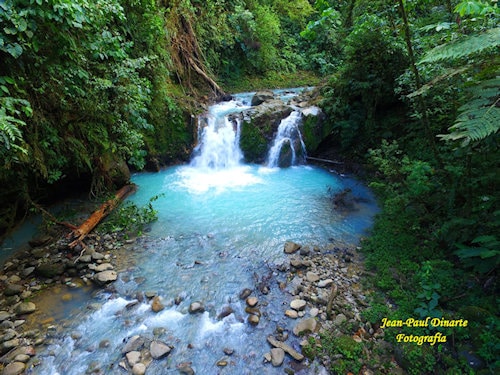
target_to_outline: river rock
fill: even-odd
[[[307,304],[305,300],[300,299],[296,299],[292,301],[291,300],[290,307],[293,309],[297,311],[301,311],[304,310]]]
[[[4,293],[5,296],[12,296],[21,294],[24,290],[24,288],[22,285],[16,284],[8,283],[5,288]]]
[[[2,373],[2,375],[18,375],[23,373],[26,367],[25,363],[15,361],[17,362],[12,362],[7,365],[4,369]]]
[[[311,332],[315,332],[315,331],[317,327],[317,322],[315,318],[308,318],[302,320],[298,322],[296,326],[294,327],[293,332],[296,336],[299,336],[305,333]]]
[[[94,270],[96,272],[101,272],[109,270],[113,270],[114,267],[109,263],[103,263],[95,267]],[[90,269],[90,266],[89,267]]]
[[[15,310],[18,316],[19,315],[30,314],[36,311],[36,306],[34,303],[30,302],[22,302],[17,306]]]
[[[159,359],[167,355],[171,352],[172,348],[165,343],[160,341],[152,341],[150,345],[150,353],[153,359]]]
[[[267,101],[274,99],[274,93],[271,91],[264,90],[266,91],[259,91],[254,94],[251,100],[251,106],[257,106]]]
[[[5,353],[9,351],[14,348],[18,347],[20,345],[20,341],[18,338],[14,338],[14,339],[6,341],[0,344],[0,351],[1,353]]]
[[[272,336],[268,336],[267,339],[270,344],[274,347],[283,349],[283,350],[293,358],[298,361],[302,361],[305,357],[300,353],[298,352],[290,346],[278,340]]]
[[[223,307],[221,311],[217,316],[217,319],[220,320],[221,320],[228,316],[234,312],[233,308],[230,306],[227,305]]]
[[[320,278],[318,274],[310,271],[306,273],[306,278],[308,281],[312,283],[317,281],[321,279]]]
[[[298,251],[301,247],[302,246],[298,244],[290,241],[287,241],[284,246],[284,252],[287,254],[292,254]]]
[[[200,313],[204,311],[204,307],[202,303],[198,301],[191,303],[188,310],[190,314],[199,313]]]
[[[256,315],[250,314],[247,319],[249,324],[253,325],[254,326],[258,325],[260,321],[260,317],[257,315]]]
[[[14,361],[18,362],[27,363],[30,358],[30,356],[26,354],[18,354],[14,359]]]
[[[43,246],[47,244],[51,241],[52,241],[52,237],[48,235],[44,235],[44,236],[37,237],[32,239],[28,241],[28,243],[32,248],[39,247]]]
[[[107,270],[105,271],[99,272],[95,274],[93,278],[96,282],[100,284],[104,284],[118,280],[117,279],[117,273],[113,270]]]
[[[135,375],[144,375],[146,372],[146,365],[142,363],[137,363],[133,366],[132,370],[132,374]]]
[[[177,366],[180,374],[187,375],[194,375],[195,373],[195,371],[194,371],[189,363],[182,363]]]
[[[29,266],[31,267],[27,267],[23,269],[22,273],[23,277],[27,277],[33,273],[35,269],[35,267],[33,266]]]
[[[126,357],[128,364],[132,367],[136,364],[140,362],[141,357],[141,353],[138,351],[131,351],[127,353],[126,352]]]
[[[250,307],[255,307],[258,303],[258,298],[256,297],[248,297],[246,300],[246,304]]]
[[[9,312],[5,311],[0,311],[0,322],[2,322],[10,318],[11,316],[11,314]]]
[[[65,268],[65,264],[58,262],[60,263],[44,263],[37,267],[35,271],[37,275],[50,279],[51,279],[64,273]]]
[[[245,288],[240,292],[239,297],[242,301],[243,300],[250,296],[252,292],[252,290],[248,288]]]
[[[325,288],[331,286],[333,284],[333,280],[331,279],[326,279],[318,282],[317,286],[320,288]]]
[[[127,342],[126,344],[122,349],[120,353],[125,354],[131,351],[136,351],[138,350],[144,345],[145,341],[145,339],[138,335],[134,335],[136,336],[132,336]]]
[[[337,315],[334,320],[335,325],[340,325],[346,321],[347,319],[347,317],[343,314],[341,313]]]
[[[272,348],[271,351],[271,362],[273,366],[278,367],[282,365],[284,361],[285,353],[285,351],[281,348]]]
[[[155,296],[152,301],[151,306],[151,308],[153,312],[157,312],[162,311],[165,307],[162,303],[159,296]]]

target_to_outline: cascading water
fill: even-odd
[[[286,283],[286,275],[273,272],[273,265],[287,261],[282,247],[287,240],[314,246],[322,246],[334,239],[352,243],[370,226],[375,207],[374,202],[361,205],[359,210],[346,216],[336,213],[332,208],[329,192],[350,188],[354,194],[371,199],[368,191],[354,181],[339,178],[325,170],[304,165],[283,169],[241,164],[242,156],[238,146],[239,125],[228,119],[228,114],[246,109],[251,94],[241,94],[232,101],[215,105],[210,110],[210,119],[200,132],[201,142],[190,164],[170,168],[162,172],[137,174],[132,179],[140,188],[131,198],[138,206],[147,203],[150,197],[161,194],[154,204],[159,216],[147,236],[137,241],[133,250],[120,255],[123,266],[112,289],[99,293],[89,304],[93,309],[80,309],[69,316],[52,335],[48,348],[38,354],[40,364],[30,370],[32,374],[50,374],[79,375],[85,373],[123,373],[119,363],[126,362],[122,349],[129,338],[136,335],[148,340],[160,340],[174,347],[168,357],[150,361],[146,374],[179,374],[178,367],[187,362],[197,374],[283,374],[283,368],[263,363],[263,355],[271,350],[265,339],[279,327],[290,332],[296,322],[283,315],[291,295],[277,287],[278,282]],[[258,327],[248,324],[245,302],[238,297],[244,288],[252,289],[258,297],[262,316]],[[267,275],[273,278],[268,294],[259,294],[255,279]],[[155,314],[144,294],[157,294],[166,308]],[[188,313],[190,304],[196,301],[203,303],[205,312],[197,314]],[[299,339],[290,334],[289,344],[299,350]],[[227,367],[219,367],[216,362],[227,361]]]
[[[290,115],[281,121],[276,135],[268,154],[268,167],[272,168],[280,166],[280,164],[284,164],[287,166],[297,164],[297,148],[300,153],[301,159],[305,162],[306,150],[299,127],[302,116],[300,110],[294,110]],[[283,157],[283,149],[286,145],[290,154],[289,156],[289,160],[282,163],[280,163],[280,158]]]

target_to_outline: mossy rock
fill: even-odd
[[[41,265],[36,268],[36,274],[42,277],[49,278],[53,278],[60,275],[64,273],[65,269],[65,265],[61,263],[46,263]]]

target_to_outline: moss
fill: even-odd
[[[264,162],[267,152],[268,142],[263,133],[268,130],[264,129],[264,132],[255,126],[251,123],[244,123],[241,130],[240,143],[240,147],[245,157],[245,162]]]

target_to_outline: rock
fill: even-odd
[[[287,254],[292,254],[298,251],[301,247],[300,245],[290,241],[287,241],[284,246],[284,252]]]
[[[22,274],[24,277],[27,277],[33,273],[35,269],[36,268],[32,266],[30,267],[25,267],[27,268],[23,269]]]
[[[95,274],[93,278],[95,279],[93,280],[100,284],[104,284],[118,280],[117,279],[117,273],[113,270],[107,270]]]
[[[339,314],[335,317],[334,321],[335,325],[340,325],[347,320],[347,317],[343,314]]]
[[[141,363],[136,363],[132,368],[132,374],[135,375],[144,375],[146,372],[146,368],[145,364]]]
[[[317,281],[321,279],[320,278],[318,274],[310,271],[306,273],[306,278],[308,281],[312,283]]]
[[[101,260],[105,258],[106,257],[102,254],[98,252],[95,252],[95,251],[91,253],[91,258],[94,260]]]
[[[282,365],[284,361],[285,353],[285,351],[281,348],[272,348],[271,351],[271,362],[273,366],[278,367]]]
[[[80,257],[78,261],[82,263],[89,263],[93,260],[92,259],[91,255],[87,255],[85,254]]]
[[[243,300],[250,296],[250,295],[252,292],[252,290],[247,288],[244,289],[240,292],[239,297],[242,301]]]
[[[184,363],[182,363],[177,366],[180,374],[187,375],[194,375],[195,373],[193,369],[191,368],[190,364]]]
[[[298,318],[298,312],[295,310],[289,310],[289,309],[285,311],[285,316],[289,317],[290,318],[294,319]]]
[[[59,262],[60,263],[46,263],[42,264],[36,268],[35,273],[40,276],[43,277],[51,279],[64,273],[65,269],[65,265],[64,264]]]
[[[141,349],[145,342],[144,338],[138,335],[134,335],[136,336],[133,336],[129,339],[124,347],[121,351],[122,355],[132,351],[136,351]]]
[[[11,316],[11,314],[9,312],[5,311],[0,311],[0,322],[2,322],[10,318]]]
[[[26,354],[18,354],[14,359],[14,361],[18,362],[27,363],[30,358],[30,356]]]
[[[259,91],[254,94],[254,95],[251,100],[251,106],[257,106],[267,101],[274,99],[274,93],[271,91]]]
[[[247,319],[248,323],[254,326],[258,325],[260,321],[260,317],[257,315],[249,315]]]
[[[292,301],[291,300],[290,307],[293,309],[297,311],[301,311],[304,310],[307,304],[305,300],[300,299],[296,299]]]
[[[228,365],[228,360],[225,358],[218,360],[216,363],[217,366],[220,367],[224,367]]]
[[[248,297],[246,300],[246,304],[250,307],[255,307],[258,303],[258,298],[256,297]]]
[[[230,306],[225,306],[221,309],[223,310],[217,315],[217,319],[220,320],[228,316],[234,312],[233,308]]]
[[[283,350],[293,358],[298,361],[302,361],[304,358],[304,356],[288,345],[278,340],[272,336],[267,336],[267,341],[274,347],[283,349]]]
[[[18,316],[19,315],[30,314],[36,311],[36,306],[34,303],[30,302],[22,302],[17,306],[15,310]]]
[[[333,280],[331,279],[326,279],[318,282],[317,286],[320,288],[324,288],[329,287],[333,284]]]
[[[315,331],[317,327],[317,322],[315,318],[308,318],[302,320],[298,322],[296,326],[294,327],[293,332],[296,336],[299,336],[305,333],[311,332],[315,332]]]
[[[14,296],[23,292],[24,288],[23,286],[18,284],[14,284],[8,283],[9,284],[5,285],[5,289],[3,293],[6,296]]]
[[[318,316],[319,312],[319,309],[315,307],[313,308],[311,308],[309,314],[310,312],[310,316],[312,317],[314,317]]]
[[[141,353],[138,351],[131,351],[127,353],[126,352],[126,357],[128,364],[132,367],[136,364],[140,362],[141,357]]]
[[[39,247],[43,246],[49,243],[53,239],[52,237],[48,235],[44,235],[44,236],[37,237],[32,239],[28,241],[28,243],[32,248]]]
[[[102,263],[94,268],[95,272],[101,272],[109,270],[112,270],[114,267],[109,263]]]
[[[15,339],[9,340],[4,342],[0,344],[0,353],[5,353],[9,351],[14,348],[18,347],[20,344],[20,340],[16,338]]]
[[[4,369],[2,373],[2,375],[18,375],[23,373],[26,367],[25,363],[21,362],[10,362]]]
[[[192,303],[191,303],[188,310],[190,314],[199,313],[200,313],[204,311],[204,307],[202,303],[197,301]]]
[[[165,343],[160,341],[152,341],[150,345],[150,353],[153,359],[159,359],[166,356],[171,352],[172,348]]]
[[[159,296],[155,296],[152,301],[151,306],[152,311],[158,313],[156,312],[162,311],[165,307],[162,303]]]

